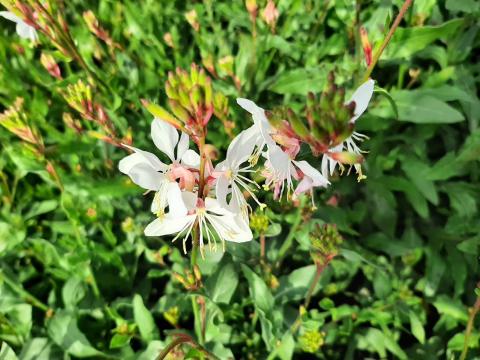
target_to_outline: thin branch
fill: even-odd
[[[362,82],[364,82],[368,80],[375,66],[386,47],[390,41],[393,35],[398,27],[406,12],[414,0],[406,0],[403,5],[393,24],[384,40],[379,48],[374,55],[371,63],[367,69]]]

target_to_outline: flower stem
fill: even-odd
[[[302,221],[302,217],[303,209],[305,204],[305,200],[302,196],[299,206],[298,205],[296,216],[288,234],[279,251],[278,255],[278,259],[276,264],[276,268],[279,268],[284,258],[289,250],[293,244],[294,239],[297,231]]]
[[[406,0],[403,5],[387,35],[383,41],[381,45],[375,53],[371,63],[368,67],[363,77],[362,83],[368,80],[381,55],[390,41],[394,33],[398,27],[406,12],[412,3],[413,0]]]
[[[7,276],[7,275],[2,269],[0,272],[0,280],[2,280],[15,292],[22,297],[25,301],[38,308],[46,312],[50,309],[49,307],[34,296],[27,291],[15,281]]]
[[[167,346],[156,358],[156,360],[161,360],[165,359],[170,352],[177,346],[183,343],[188,343],[203,353],[207,358],[215,360],[219,360],[219,358],[194,341],[189,335],[185,334],[174,334],[175,337]]]
[[[263,262],[265,261],[266,249],[266,242],[265,235],[262,231],[262,233],[260,233],[260,253],[261,261]]]
[[[323,271],[328,263],[326,263],[322,265],[320,263],[316,263],[316,270],[314,278],[307,293],[304,305],[305,309],[308,309],[309,304],[310,304],[313,293]]]
[[[459,359],[460,360],[465,360],[468,352],[469,342],[470,337],[473,330],[474,321],[477,314],[480,310],[480,296],[477,296],[477,298],[474,304],[473,308],[470,309],[469,314],[464,340],[464,343],[463,350]],[[480,288],[480,282],[478,285],[477,283],[477,288]]]

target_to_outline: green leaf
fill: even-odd
[[[205,284],[208,293],[211,299],[216,303],[223,303],[228,304],[232,297],[238,284],[238,273],[235,268],[232,262],[227,263],[223,262],[220,265],[218,270],[211,276],[207,280]]]
[[[50,338],[67,353],[76,357],[83,358],[104,355],[92,346],[84,334],[78,329],[77,322],[72,313],[66,310],[58,310],[50,321],[48,327],[48,333]]]
[[[158,337],[158,331],[155,323],[153,317],[150,312],[145,306],[143,300],[141,296],[136,293],[133,298],[133,310],[135,323],[137,324],[140,334],[143,340],[147,343]]]
[[[409,315],[411,330],[412,334],[416,337],[421,344],[425,344],[425,331],[423,326],[419,318],[415,312],[410,310]]]
[[[56,200],[44,200],[46,201],[39,202],[35,202],[32,206],[29,211],[24,217],[24,219],[29,219],[34,217],[40,215],[50,212],[54,210],[58,207],[58,201]]]
[[[247,266],[242,264],[241,266],[244,274],[247,279],[249,286],[249,291],[255,306],[267,314],[273,310],[274,302],[274,298],[271,293],[269,289],[263,280]]]
[[[118,333],[114,335],[111,340],[109,346],[110,349],[120,348],[128,345],[133,335],[119,334]]]
[[[80,278],[76,277],[70,277],[67,281],[63,287],[62,292],[62,297],[66,308],[74,309],[79,302],[83,299],[86,294],[86,289],[85,284]]]
[[[439,39],[445,39],[456,34],[459,29],[464,23],[464,19],[455,19],[436,26],[424,26],[404,28],[397,28],[397,29],[382,58],[385,60],[401,58],[409,58],[435,41]]]
[[[18,360],[17,356],[16,355],[12,349],[10,348],[6,342],[2,342],[0,349],[0,360]]]
[[[468,310],[466,306],[462,304],[459,300],[453,299],[445,295],[439,295],[433,303],[438,312],[443,315],[446,315],[456,320],[466,324],[468,320]]]
[[[457,110],[451,106],[435,97],[424,93],[420,91],[397,90],[392,92],[392,96],[398,108],[398,120],[403,121],[421,124],[443,124],[460,122],[464,120],[464,116]]]
[[[303,68],[286,71],[283,71],[274,81],[269,87],[269,90],[281,94],[297,94],[306,95],[309,91],[316,92],[322,91],[326,83],[327,75],[331,67],[330,65],[325,65],[320,68],[315,69],[311,68]]]
[[[63,354],[60,354],[61,350],[57,347],[54,347],[53,343],[47,338],[33,338],[28,341],[24,346],[20,355],[21,360],[49,360],[63,357]]]

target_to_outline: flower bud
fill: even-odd
[[[164,42],[170,47],[173,48],[175,48],[173,41],[172,34],[169,32],[168,32],[164,34],[163,37]]]
[[[218,60],[218,65],[220,69],[228,75],[230,76],[234,76],[234,69],[233,71],[234,64],[234,60],[233,56],[229,55]]]
[[[317,223],[313,230],[309,232],[309,237],[311,245],[310,253],[313,260],[316,264],[325,265],[338,254],[338,249],[343,240],[343,239],[339,233],[336,226],[332,224],[326,224],[321,226]]]
[[[167,122],[177,128],[179,128],[182,126],[182,122],[180,121],[159,105],[150,102],[144,99],[141,100],[143,106],[155,117]]]
[[[363,27],[361,27],[360,30],[360,36],[363,50],[367,67],[370,66],[372,59],[372,48],[368,38],[367,30]]]
[[[182,105],[177,101],[172,99],[168,99],[168,102],[170,106],[170,108],[176,117],[182,121],[184,123],[185,123],[190,119],[190,115],[188,111],[186,111]]]
[[[348,152],[344,151],[342,152],[333,152],[328,154],[331,158],[343,164],[347,164],[351,165],[363,163],[364,159],[362,155],[351,152]]]
[[[262,13],[262,17],[265,22],[270,28],[273,33],[275,30],[276,22],[277,22],[279,15],[279,13],[277,9],[273,0],[267,0],[267,4]]]
[[[194,10],[196,9],[193,9],[184,14],[184,15],[187,21],[193,28],[196,32],[198,32],[200,27],[200,25],[198,21],[198,16],[196,11]]]
[[[52,55],[42,52],[40,59],[41,64],[42,64],[47,71],[54,77],[58,79],[62,79],[61,73],[60,69],[58,65],[55,61]]]

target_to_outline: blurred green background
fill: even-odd
[[[178,328],[195,336],[192,302],[202,293],[208,318],[204,346],[220,358],[255,359],[423,359],[458,358],[465,346],[469,346],[468,359],[479,358],[480,336],[475,320],[468,340],[464,337],[479,275],[479,231],[480,171],[479,28],[480,2],[473,0],[414,1],[372,75],[380,88],[355,129],[371,137],[364,142],[366,180],[358,183],[354,174],[334,177],[331,187],[316,194],[318,210],[299,209],[288,202],[275,203],[268,197],[267,266],[261,263],[258,236],[248,245],[228,244],[227,252],[200,262],[203,286],[188,292],[172,272],[184,275],[190,260],[169,239],[145,238],[142,230],[151,219],[150,198],[117,170],[117,162],[127,153],[103,140],[105,128],[81,117],[64,96],[68,86],[91,78],[93,99],[105,109],[119,139],[132,137],[135,147],[154,151],[149,135],[151,116],[139,103],[143,98],[165,105],[164,84],[168,73],[177,67],[188,69],[192,61],[207,68],[216,88],[228,97],[234,134],[249,126],[251,120],[235,103],[236,96],[248,97],[267,109],[284,104],[300,110],[308,91],[322,92],[329,71],[334,70],[337,83],[351,91],[357,87],[366,67],[357,29],[363,25],[373,46],[380,44],[403,2],[384,0],[367,1],[275,0],[279,18],[270,26],[262,15],[267,1],[258,0],[256,19],[242,1],[68,0],[61,11],[90,74],[76,60],[64,55],[41,33],[38,46],[18,37],[13,23],[0,17],[0,111],[4,112],[22,97],[22,117],[43,144],[42,154],[6,128],[0,126],[0,321],[1,359],[155,359]],[[309,230],[320,223],[336,224],[344,239],[340,253],[324,271],[309,308],[294,336],[288,332],[316,270],[309,255]],[[222,154],[230,142],[222,121],[212,121],[208,139]],[[51,55],[61,70],[61,80],[51,76],[39,59]],[[87,11],[92,10],[107,37],[101,39],[89,30]],[[184,345],[171,358],[199,358],[203,355]],[[273,266],[285,241],[292,242],[279,269]],[[320,159],[308,158],[319,167]]]

